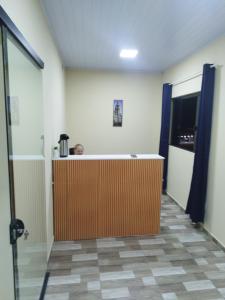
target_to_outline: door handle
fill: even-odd
[[[26,229],[24,232],[24,240],[27,240],[29,235],[29,231]]]

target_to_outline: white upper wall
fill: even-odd
[[[160,129],[161,109],[161,96],[162,90],[161,79],[161,75],[151,75],[140,73],[129,73],[115,72],[66,70],[66,108],[67,132],[70,137],[70,147],[77,143],[81,143],[84,145],[86,154],[112,154],[135,153],[158,153]],[[123,99],[123,127],[113,127],[113,99]]]
[[[0,4],[30,44],[45,63],[45,67],[43,71],[43,90],[44,112],[45,153],[46,155],[46,199],[47,229],[48,249],[49,251],[53,238],[53,224],[52,201],[52,181],[51,166],[52,146],[57,142],[59,134],[64,130],[64,124],[65,120],[64,113],[64,71],[62,67],[62,63],[55,45],[48,28],[48,26],[39,1],[37,0],[20,0],[0,0]]]
[[[182,79],[202,71],[204,63],[213,63],[220,66],[216,70],[215,87],[214,100],[210,154],[208,180],[207,197],[205,221],[205,226],[213,236],[225,246],[225,237],[224,232],[225,222],[224,213],[225,215],[224,189],[225,167],[225,161],[224,157],[225,149],[224,131],[225,125],[225,100],[225,38],[224,36],[200,51],[164,73],[163,78],[163,82],[172,82],[182,80]],[[187,202],[188,192],[190,184],[190,178],[191,174],[186,174],[186,172],[191,172],[189,168],[185,168],[186,163],[185,156],[181,157],[181,152],[179,155],[179,162],[183,162],[183,168],[178,164],[178,160],[173,157],[175,156],[169,157],[169,166],[173,165],[173,170],[169,168],[168,179],[168,192],[173,194],[173,195],[178,202],[181,200],[180,204],[185,207]],[[198,91],[199,87],[195,80],[190,80],[188,83],[189,86],[188,91],[191,93]],[[179,87],[179,95],[181,95],[183,90],[183,94],[188,93],[185,85],[181,84]],[[182,181],[182,186],[176,183],[180,181],[178,177],[183,177],[187,179],[186,182]],[[174,173],[174,170],[181,170],[179,172]],[[183,152],[185,150],[179,150]]]

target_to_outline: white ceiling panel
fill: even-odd
[[[150,72],[160,72],[173,65],[205,46],[220,36],[225,34],[225,0],[41,0],[43,8],[48,20],[49,25],[65,67],[74,68],[120,70],[138,70]],[[136,48],[139,52],[137,58],[130,60],[124,60],[119,57],[119,53],[122,48]]]

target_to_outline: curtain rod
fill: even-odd
[[[194,74],[183,79],[172,83],[169,83],[169,85],[171,85],[175,86],[190,80],[198,77],[203,75],[203,73],[201,72]],[[214,67],[216,68],[222,66],[220,65],[213,64],[209,67],[213,68]]]
[[[200,73],[197,73],[191,76],[185,78],[179,81],[173,82],[174,83],[169,83],[169,85],[171,85],[175,86],[190,80],[200,76],[202,76],[202,72],[198,72]]]

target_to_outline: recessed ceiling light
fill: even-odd
[[[123,58],[135,58],[137,56],[138,52],[138,50],[134,49],[122,49],[120,53],[120,57]]]

